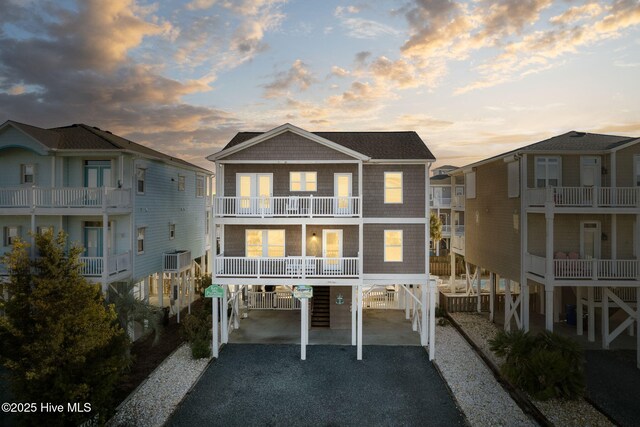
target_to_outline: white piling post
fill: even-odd
[[[577,335],[583,335],[583,325],[582,320],[583,316],[582,293],[582,287],[577,285],[576,290],[576,302],[577,300],[576,309],[576,319]]]
[[[362,285],[359,283],[357,292],[358,296],[357,297],[358,301],[357,324],[357,360],[362,360],[362,338],[363,316],[363,294]]]
[[[494,322],[495,318],[495,306],[494,308],[495,300],[495,295],[497,276],[492,272],[490,273],[489,294],[489,313],[490,311],[489,318],[490,322]]]
[[[228,301],[228,285],[223,285],[223,293],[221,315],[221,342],[224,344],[228,343]]]
[[[177,297],[176,304],[177,302],[177,323],[180,323],[181,300],[181,283],[176,273],[174,277],[177,282],[178,286]]]
[[[219,298],[212,298],[212,357],[218,358],[218,316],[218,308]]]
[[[421,334],[421,346],[428,346],[428,331],[429,325],[427,320],[427,316],[429,308],[429,304],[427,292],[428,282],[420,285],[421,289],[421,321],[422,327]]]
[[[594,288],[591,286],[587,288],[587,299],[588,321],[588,342],[595,342],[595,313],[594,292]]]
[[[511,280],[506,278],[505,283],[505,293],[504,297],[505,303],[505,310],[504,329],[506,332],[510,331],[510,323],[511,318],[510,314],[512,302],[511,293]]]
[[[308,304],[308,298],[301,298],[301,317],[300,321],[301,327],[301,360],[306,360],[306,336],[305,336],[307,328],[306,327],[307,314]]]
[[[429,283],[429,289],[430,299],[429,303],[430,307],[429,319],[430,317],[429,326],[430,331],[429,336],[429,360],[434,360],[435,356],[435,339],[436,341],[435,333],[435,314],[436,292],[436,287],[435,283]]]
[[[603,349],[609,349],[608,337],[609,339],[609,297],[608,293],[610,288],[604,287],[602,290],[602,345]]]
[[[355,286],[351,286],[352,292],[351,308],[351,312],[352,332],[351,330],[352,346],[357,345],[357,318],[356,320],[357,312],[357,294]]]
[[[234,285],[234,290],[236,294],[234,301],[234,309],[235,313],[234,322],[234,329],[239,329],[240,306],[240,302],[241,290],[238,285]]]

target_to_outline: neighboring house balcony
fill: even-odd
[[[171,252],[163,253],[163,271],[170,273],[178,273],[184,271],[192,267],[192,261],[191,252],[188,250],[178,250]]]
[[[215,258],[215,269],[217,277],[267,278],[298,279],[303,277],[310,278],[359,278],[359,257],[316,257],[310,256],[304,257],[298,256],[276,257],[225,257],[224,253]]]
[[[458,210],[464,210],[465,208],[465,195],[455,195],[451,200],[451,209]]]
[[[113,281],[120,280],[130,275],[132,270],[132,266],[131,251],[123,253],[110,255],[106,257],[106,275],[109,281]],[[97,280],[101,279],[105,270],[105,257],[84,257],[78,257],[81,264],[81,274],[90,279]],[[10,273],[4,264],[0,264],[0,276],[6,276]]]
[[[452,226],[450,225],[442,225],[441,231],[442,235],[442,237],[451,237],[451,232]]]
[[[634,259],[581,259],[574,256],[570,258],[553,258],[553,268],[552,274],[555,281],[568,281],[587,282],[586,285],[595,285],[595,282],[624,281],[630,281],[632,285],[640,280],[640,260]],[[525,266],[527,272],[543,278],[547,275],[547,262],[546,258],[526,253]]]
[[[0,214],[17,215],[34,213],[39,214],[68,215],[86,215],[99,214],[104,212],[115,213],[131,213],[131,189],[100,187],[61,187],[53,188],[31,187],[0,188]]]
[[[279,197],[225,197],[214,197],[214,216],[219,217],[306,217],[310,218],[317,217],[361,217],[361,200],[360,196],[340,197],[289,196]]]
[[[436,198],[430,200],[430,207],[435,208],[447,209],[451,208],[452,199],[450,198]]]
[[[451,238],[451,249],[455,252],[464,255],[465,251],[465,236],[463,232],[458,233],[458,227],[462,227],[461,226],[457,226],[456,228],[456,232],[454,234]]]
[[[526,204],[530,207],[544,207],[548,202],[559,211],[566,210],[576,211],[576,209],[581,210],[615,208],[618,213],[621,209],[634,213],[640,206],[640,187],[547,187],[543,188],[531,188],[526,190]]]

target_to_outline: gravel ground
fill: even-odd
[[[526,415],[496,380],[492,373],[464,339],[452,326],[437,326],[436,331],[436,363],[471,426],[533,426],[538,425]]]
[[[134,391],[129,399],[125,401],[116,414],[109,422],[109,426],[163,426],[176,407],[207,366],[209,359],[192,360],[189,344],[183,344],[157,368],[141,386]]]
[[[571,427],[572,426],[612,426],[613,424],[602,414],[591,405],[583,399],[572,401],[566,401],[554,399],[545,402],[532,400],[534,404],[554,425]],[[499,329],[483,315],[475,313],[450,313],[451,317],[463,328],[466,333],[491,361],[498,367],[502,364],[502,359],[496,356],[489,349],[488,340],[494,337]]]

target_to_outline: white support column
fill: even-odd
[[[103,208],[103,228],[102,233],[103,231],[102,239],[103,237],[102,245],[103,243],[102,254],[103,269],[102,276],[102,290],[103,294],[107,294],[107,280],[109,272],[108,271],[108,215]],[[106,203],[106,186],[105,188],[105,194],[103,194],[103,204]]]
[[[429,360],[434,360],[435,356],[435,339],[436,341],[435,332],[435,311],[436,295],[437,295],[435,282],[429,282],[429,296],[430,294],[429,303]]]
[[[212,298],[212,358],[218,358],[219,353],[219,349],[218,340],[219,342],[218,333],[218,312],[219,298]]]
[[[611,244],[611,259],[616,261],[617,257],[617,216],[615,213],[611,215],[611,240],[610,238]]]
[[[499,276],[491,271],[490,273],[490,280],[489,287],[490,285],[489,294],[489,320],[493,323],[495,320],[495,304],[496,288],[496,284],[499,280]]]
[[[511,280],[506,278],[505,283],[505,294],[504,301],[505,299],[504,306],[505,306],[504,310],[504,330],[508,332],[510,329],[510,323],[511,317],[510,315],[512,303],[511,290]]]
[[[554,285],[554,309],[553,307],[554,315],[554,322],[557,323],[560,321],[560,313],[562,310],[562,288],[560,287],[555,287]]]
[[[582,292],[582,287],[577,285],[576,290],[576,325],[577,335],[582,336],[584,331],[583,330],[583,321],[582,323],[583,315]]]
[[[146,276],[144,279],[143,283],[144,293],[144,303],[149,304],[150,281],[150,276]]]
[[[451,266],[450,277],[450,291],[451,293],[455,293],[455,279],[456,275],[455,252],[452,251],[450,246],[450,262]],[[456,226],[452,225],[452,239],[455,232],[455,227]]]
[[[602,333],[601,331],[602,338],[602,349],[609,349],[608,339],[609,333],[609,297],[609,287],[602,287]]]
[[[224,292],[222,300],[221,323],[221,340],[222,344],[228,343],[228,299],[229,285],[223,285]]]
[[[420,284],[421,292],[421,325],[422,325],[420,337],[422,346],[428,346],[428,330],[429,326],[428,319],[427,315],[428,315],[429,302],[427,299],[428,286],[428,282]]]
[[[357,318],[356,320],[357,314],[357,306],[358,308],[357,297],[356,286],[351,285],[351,289],[352,293],[351,306],[351,340],[352,346],[357,345]]]
[[[357,319],[357,360],[362,360],[362,346],[363,312],[363,293],[362,284],[358,284],[357,295],[358,304]]]
[[[177,309],[177,323],[180,323],[181,305],[181,285],[178,273],[176,273],[171,275],[175,278],[173,282],[177,289],[177,300],[173,302],[176,305]]]
[[[405,320],[409,320],[411,316],[411,308],[413,303],[413,299],[407,296],[406,293],[412,288],[405,287],[403,286],[404,291],[405,295]]]
[[[520,287],[521,303],[520,301],[521,309],[521,314],[522,328],[525,332],[529,332],[529,317],[530,305],[529,301],[530,299],[529,286],[527,282],[523,282],[525,283],[521,283]]]
[[[307,339],[308,329],[307,325],[308,317],[308,298],[302,298],[300,302],[301,302],[301,341],[300,339],[301,345],[301,360],[306,360],[306,353]]]
[[[595,342],[595,312],[594,291],[594,287],[591,286],[587,288],[588,326],[588,342]]]
[[[239,329],[240,321],[240,305],[241,287],[235,284],[234,288],[236,295],[234,301],[234,310],[236,314],[234,317],[234,326],[233,324],[234,329]]]
[[[552,286],[545,286],[545,328],[549,331],[553,332],[553,317],[554,291]]]
[[[477,313],[481,313],[481,289],[482,285],[481,280],[481,274],[482,270],[478,268],[476,270],[477,275],[476,280],[477,300]]]
[[[301,271],[303,282],[306,280],[306,272],[307,268],[306,253],[307,240],[306,233],[306,223],[302,223],[301,228],[301,247],[302,265],[301,267],[302,271]]]
[[[156,273],[155,276],[156,286],[158,290],[158,296],[159,306],[164,309],[164,274],[162,273],[160,274]]]

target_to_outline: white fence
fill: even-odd
[[[260,310],[264,309],[273,310],[300,310],[300,301],[296,298],[293,295],[290,291],[276,291],[272,292],[248,291],[247,294],[248,301],[247,302],[249,309]]]
[[[368,309],[400,309],[399,296],[399,292],[394,290],[380,289],[374,289],[363,294],[363,308]]]
[[[354,257],[332,258],[307,257],[305,260],[301,257],[262,257],[258,258],[238,257],[216,257],[216,275],[223,277],[303,277],[303,272],[308,277],[353,277],[359,275],[358,258]]]
[[[219,216],[279,217],[309,217],[360,216],[360,197],[355,196],[347,197],[325,197],[303,196],[268,197],[225,197],[214,197],[214,215]]]
[[[546,202],[550,202],[559,207],[636,207],[640,206],[640,187],[548,187],[544,188],[527,189],[527,201],[529,206],[544,206]]]
[[[29,187],[25,188],[0,188],[0,207],[9,208],[15,207],[58,208],[108,207],[123,207],[130,206],[131,202],[131,190],[105,187],[99,188],[76,187],[43,188],[37,187]]]

